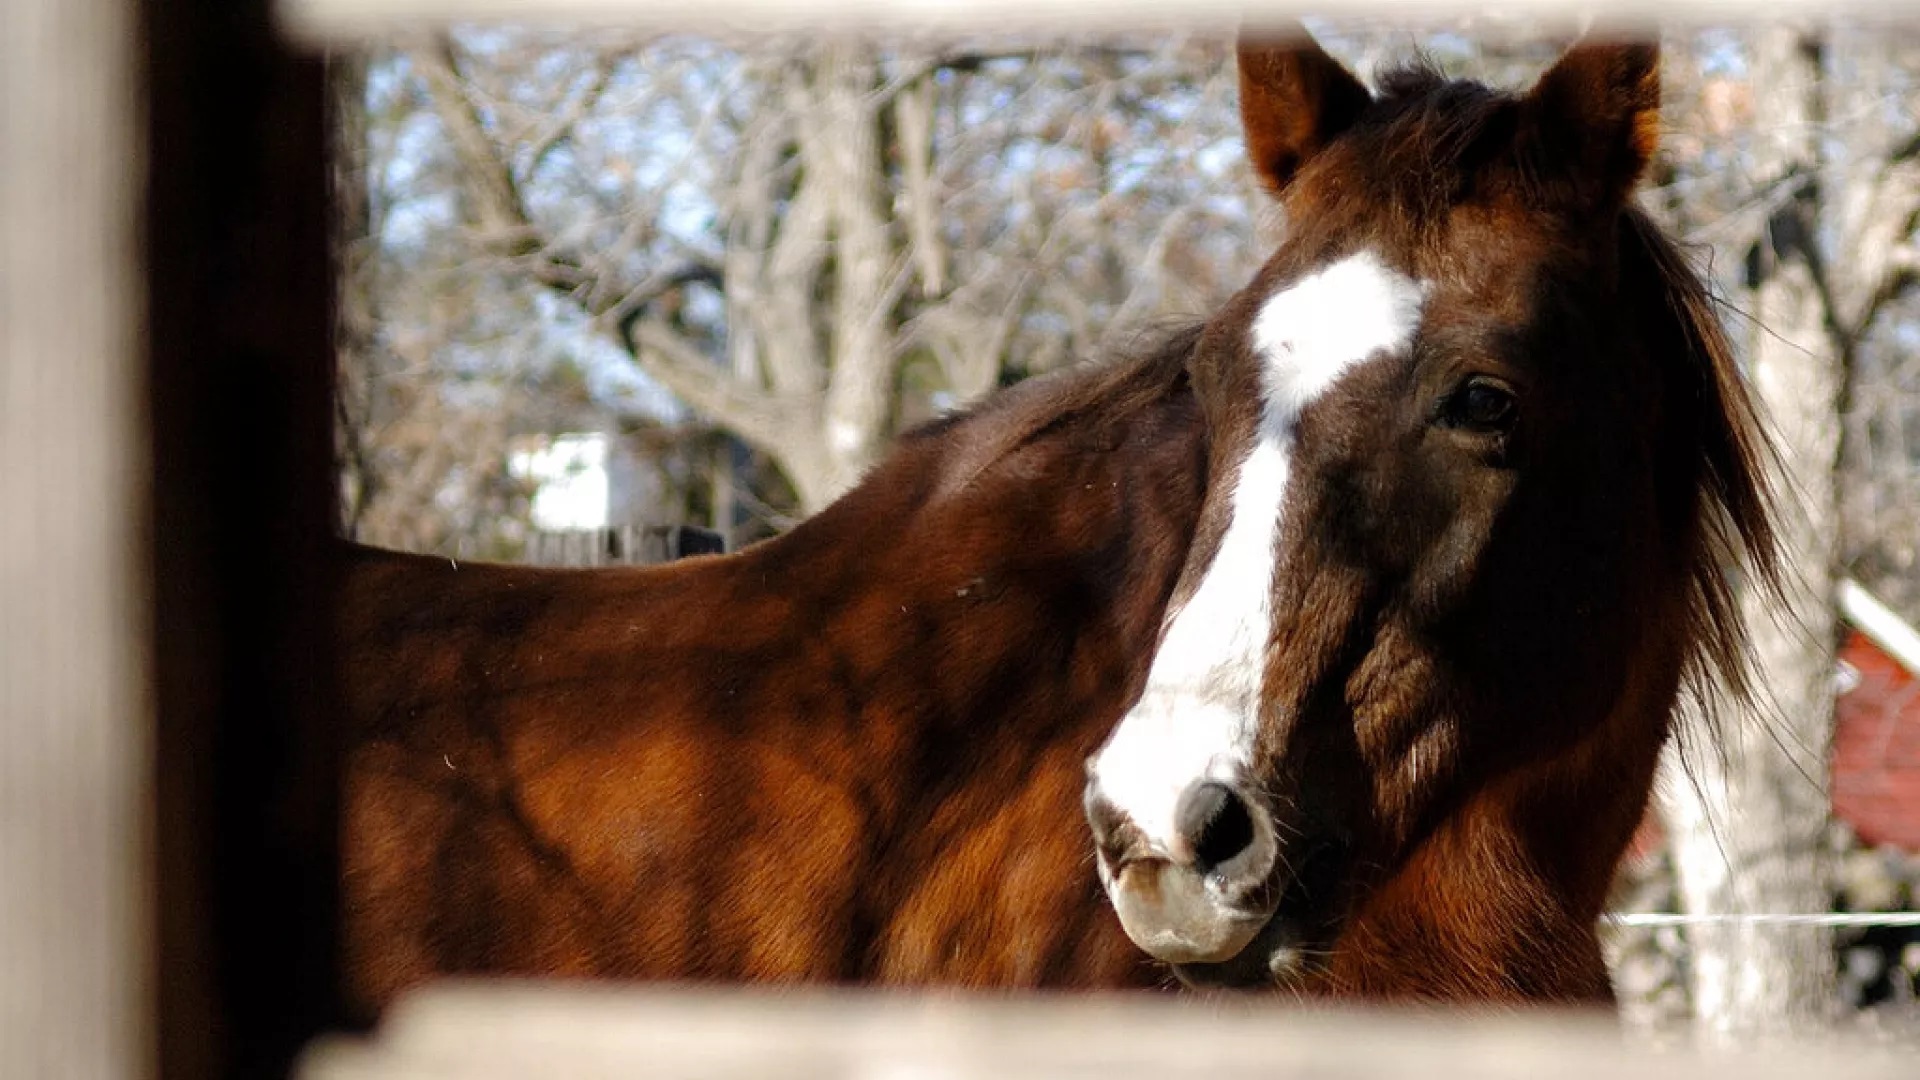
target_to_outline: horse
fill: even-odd
[[[1674,248],[1626,199],[1652,148],[1655,55],[1643,45],[1578,45],[1524,97],[1402,72],[1377,99],[1299,32],[1242,38],[1241,109],[1252,164],[1289,213],[1290,236],[1248,286],[1212,316],[1132,356],[1026,381],[913,433],[844,498],[785,534],[736,553],[650,568],[559,571],[477,565],[347,546],[339,618],[347,706],[341,879],[347,997],[366,1014],[431,976],[473,973],[1006,988],[1278,987],[1313,993],[1552,1001],[1605,996],[1591,919],[1647,788],[1681,683],[1738,659],[1720,562],[1741,547],[1769,551],[1751,413],[1704,290]]]
[[[345,991],[353,1017],[370,1020],[402,990],[436,976],[486,973],[675,980],[1058,987],[1160,986],[1168,976],[1119,932],[1094,877],[1079,811],[1085,761],[1137,691],[1197,517],[1206,477],[1205,429],[1185,368],[1194,333],[1183,330],[1114,364],[1083,366],[1021,382],[973,408],[912,432],[852,492],[788,532],[729,555],[697,556],[661,566],[563,570],[479,564],[344,545],[344,586],[337,614],[347,706],[341,878]]]
[[[1779,587],[1765,440],[1710,296],[1675,246],[1631,199],[1658,143],[1659,56],[1655,45],[1595,36],[1568,49],[1526,93],[1502,93],[1416,65],[1381,77],[1377,95],[1318,47],[1296,35],[1241,42],[1240,98],[1251,162],[1288,221],[1289,234],[1251,283],[1208,322],[1187,365],[1209,429],[1209,490],[1144,689],[1091,762],[1084,803],[1101,879],[1130,938],[1193,985],[1273,988],[1316,997],[1494,1002],[1608,1002],[1612,996],[1595,929],[1615,868],[1646,809],[1658,756],[1683,709],[1718,676],[1739,692],[1749,679],[1727,571],[1745,555],[1754,588]]]

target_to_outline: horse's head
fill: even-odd
[[[1418,70],[1389,75],[1377,97],[1303,35],[1244,39],[1239,52],[1242,115],[1251,163],[1286,213],[1288,237],[1255,279],[1208,324],[1189,367],[1212,434],[1210,493],[1143,694],[1090,764],[1087,803],[1103,881],[1132,940],[1198,982],[1295,984],[1436,834],[1469,810],[1516,828],[1560,828],[1604,850],[1587,859],[1540,854],[1538,871],[1579,906],[1598,906],[1605,875],[1635,822],[1681,681],[1730,647],[1710,626],[1725,605],[1726,528],[1750,543],[1766,536],[1742,397],[1700,284],[1629,199],[1656,146],[1659,55],[1652,44],[1590,41],[1573,47],[1525,94],[1503,93]],[[1588,799],[1592,826],[1564,801]]]

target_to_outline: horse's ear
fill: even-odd
[[[1249,159],[1265,189],[1276,196],[1288,185],[1303,164],[1353,123],[1372,100],[1367,88],[1297,25],[1285,29],[1242,32],[1238,45],[1240,107]]]
[[[1544,160],[1535,162],[1572,181],[1574,189],[1588,203],[1616,206],[1628,197],[1649,164],[1658,146],[1660,93],[1659,48],[1656,42],[1590,39],[1575,44],[1542,77],[1526,97],[1523,107],[1523,140]]]

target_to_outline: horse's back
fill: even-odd
[[[916,718],[890,709],[884,692],[847,699],[808,628],[781,627],[797,617],[792,598],[732,588],[744,567],[737,556],[639,570],[561,571],[479,564],[349,548],[340,613],[349,710],[343,883],[350,998],[370,1013],[405,987],[437,974],[504,973],[635,978],[1022,986],[1154,985],[1159,978],[1113,924],[1088,866],[1077,819],[1082,760],[1100,726],[1033,751],[1005,786],[906,791],[883,761],[886,737],[910,730]]]
[[[428,975],[471,972],[601,975],[688,969],[688,867],[700,864],[698,846],[720,843],[725,814],[697,819],[711,761],[746,757],[694,726],[682,701],[696,694],[651,658],[663,648],[686,649],[702,623],[698,608],[661,602],[673,576],[644,571],[548,571],[349,548],[339,616],[348,702],[343,873],[350,994],[370,1007]]]

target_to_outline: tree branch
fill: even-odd
[[[526,170],[529,175],[533,174],[552,151],[569,140],[580,120],[586,116],[604,95],[611,78],[612,66],[604,56],[597,56],[594,63],[592,80],[568,106],[566,111],[528,141]]]
[[[864,471],[885,437],[896,367],[885,318],[894,306],[888,286],[893,261],[890,228],[881,209],[884,187],[877,141],[877,107],[870,95],[876,63],[871,49],[850,40],[822,46],[816,60],[818,94],[805,145],[809,181],[818,180],[825,192],[833,229],[834,278],[831,305],[831,366],[824,406],[827,443],[834,470],[833,485],[847,487]]]
[[[439,33],[405,50],[412,66],[428,85],[429,97],[463,167],[467,189],[486,240],[510,235],[509,250],[518,255],[539,249],[528,235],[531,228],[514,176],[484,127],[461,77],[451,38]]]
[[[1905,146],[1881,164],[1864,192],[1850,191],[1845,203],[1840,249],[1847,252],[1845,287],[1837,298],[1839,326],[1849,341],[1856,340],[1867,331],[1881,310],[1911,287],[1916,270],[1915,233],[1920,224],[1920,163]]]
[[[431,99],[460,156],[470,198],[483,227],[482,242],[509,257],[538,283],[570,298],[636,360],[640,367],[687,403],[735,430],[742,439],[776,456],[791,457],[799,417],[817,411],[817,402],[787,393],[775,398],[733,377],[663,321],[646,316],[647,305],[672,290],[700,281],[722,287],[725,281],[713,266],[691,263],[652,276],[602,306],[592,299],[601,278],[571,257],[552,253],[526,210],[521,189],[488,135],[464,87],[450,40],[443,35],[407,51],[429,87]]]
[[[620,325],[617,338],[651,376],[695,409],[720,420],[745,441],[772,454],[792,453],[794,430],[818,412],[818,401],[773,396],[747,390],[673,329],[656,318],[638,318]]]

